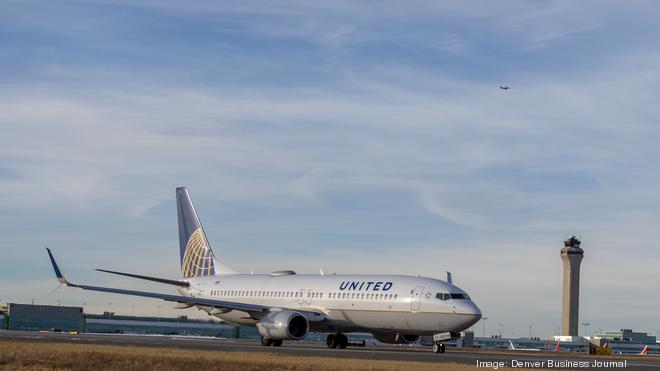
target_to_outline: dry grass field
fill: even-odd
[[[245,352],[230,352],[125,346],[7,341],[0,341],[0,370],[199,370],[284,371],[335,371],[340,370],[363,371],[382,371],[477,370],[476,366],[451,363],[431,363],[310,357],[299,357],[267,353]]]

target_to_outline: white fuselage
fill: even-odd
[[[274,276],[267,275],[237,274],[191,278],[189,287],[180,289],[183,295],[297,310],[311,310],[325,313],[325,321],[309,323],[312,331],[350,332],[355,331],[372,332],[398,332],[402,335],[429,335],[445,332],[460,332],[477,322],[481,316],[480,310],[461,289],[444,281],[429,278],[392,275],[303,275],[292,274]],[[209,308],[202,308],[221,319],[242,325],[255,325],[257,321],[247,313],[236,310],[220,313]]]

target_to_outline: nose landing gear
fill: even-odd
[[[335,348],[344,349],[347,347],[348,343],[348,339],[346,335],[339,333],[333,333],[335,334],[330,334],[327,336],[326,343],[328,348],[332,348],[333,349]]]
[[[445,345],[441,342],[435,342],[433,345],[433,352],[436,353],[444,353],[446,349]]]

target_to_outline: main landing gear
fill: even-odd
[[[329,334],[327,337],[326,343],[328,348],[335,348],[344,349],[347,347],[348,343],[348,339],[346,335],[339,333],[335,333],[333,334]]]
[[[260,341],[261,341],[261,345],[265,346],[269,346],[280,347],[283,343],[283,341],[281,340],[276,340],[268,338],[266,338],[263,336],[261,336]]]
[[[433,345],[433,352],[436,353],[444,353],[446,349],[445,345],[441,342],[435,342]]]

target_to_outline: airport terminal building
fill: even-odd
[[[635,332],[631,329],[620,329],[622,330],[610,331],[604,331],[595,335],[595,336],[604,340],[612,343],[616,342],[620,342],[635,343],[647,345],[655,345],[657,342],[656,336],[652,336],[645,333],[639,332]]]
[[[9,330],[35,331],[46,330],[68,332],[81,332],[84,328],[84,318],[82,308],[78,307],[54,306],[21,304],[9,303],[7,307],[6,311],[3,315],[3,327]]]
[[[122,316],[107,312],[103,314],[84,314],[82,307],[75,307],[20,304],[10,303],[0,312],[2,329],[22,331],[81,332],[123,334],[151,334],[218,337],[231,338],[245,337],[250,338],[258,338],[257,328],[237,326],[212,320],[203,320],[189,319],[184,316],[173,318]]]

